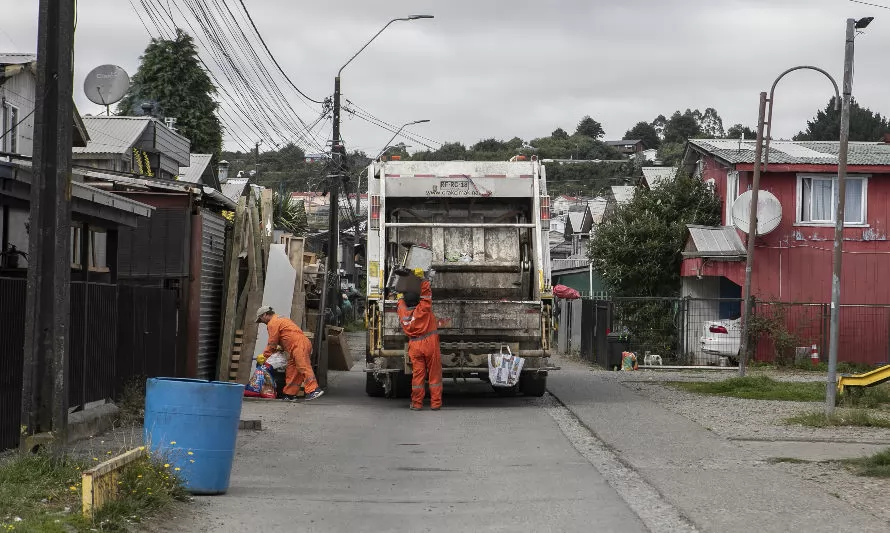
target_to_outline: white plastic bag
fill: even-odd
[[[509,347],[506,347],[506,353],[503,348],[500,353],[488,355],[489,373],[489,378],[492,386],[499,387],[512,387],[518,384],[521,371],[524,364],[524,359],[511,353]]]
[[[277,352],[272,355],[269,358],[266,362],[268,364],[275,370],[280,370],[285,368],[288,360],[287,355],[283,352]]]

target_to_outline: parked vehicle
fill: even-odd
[[[410,366],[406,356],[407,344],[397,316],[395,294],[387,294],[386,286],[392,270],[400,265],[410,243],[422,245],[432,250],[432,270],[433,310],[438,319],[444,377],[477,378],[488,382],[488,355],[508,349],[525,359],[517,390],[536,397],[544,394],[549,365],[553,296],[550,284],[549,237],[550,210],[544,166],[534,159],[515,158],[509,162],[429,161],[387,161],[371,163],[368,172],[370,205],[367,238],[367,297],[368,347],[366,355],[367,393],[372,396],[404,397],[410,393]],[[495,388],[499,392],[514,393],[516,389]]]
[[[713,360],[709,360],[708,363],[716,365],[719,361],[719,357],[727,357],[734,363],[738,362],[739,353],[741,344],[741,319],[728,320],[706,321],[703,325],[703,334],[700,340],[702,352],[707,355],[713,356]]]

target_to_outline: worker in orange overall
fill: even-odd
[[[283,400],[296,400],[301,386],[303,387],[306,401],[313,400],[321,396],[325,392],[319,389],[311,364],[310,357],[312,345],[301,329],[291,320],[276,314],[270,306],[262,306],[256,312],[256,323],[265,323],[268,333],[268,344],[262,354],[267,358],[278,350],[279,344],[288,355],[286,370],[286,382],[283,391]]]
[[[410,410],[422,410],[425,393],[425,381],[428,380],[430,392],[430,402],[432,410],[437,411],[442,407],[442,370],[439,337],[437,331],[438,322],[432,311],[432,293],[429,279],[425,278],[422,269],[415,269],[413,274],[422,279],[420,293],[404,293],[399,300],[397,309],[402,329],[409,338],[408,353],[413,368]]]

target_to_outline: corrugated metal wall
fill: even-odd
[[[165,277],[185,277],[189,276],[190,215],[188,210],[183,208],[157,208],[150,218],[140,218],[138,228],[119,228],[118,261],[119,277],[123,279],[130,278]]]
[[[0,278],[0,323],[4,329],[0,337],[0,451],[16,447],[19,441],[21,413],[21,401],[25,324],[26,280]]]
[[[226,222],[224,218],[207,210],[201,210],[202,224],[201,275],[200,283],[201,293],[197,365],[197,377],[201,379],[214,379],[218,357],[224,281],[225,237]]]

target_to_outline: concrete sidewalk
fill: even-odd
[[[588,366],[561,359],[562,370],[550,374],[548,389],[585,425],[698,527],[706,531],[725,533],[756,531],[760,533],[799,531],[833,533],[837,531],[880,532],[888,531],[890,525],[874,516],[859,512],[814,484],[797,478],[766,462],[763,457],[713,433],[684,417],[673,413],[631,391],[617,382],[591,372]]]

